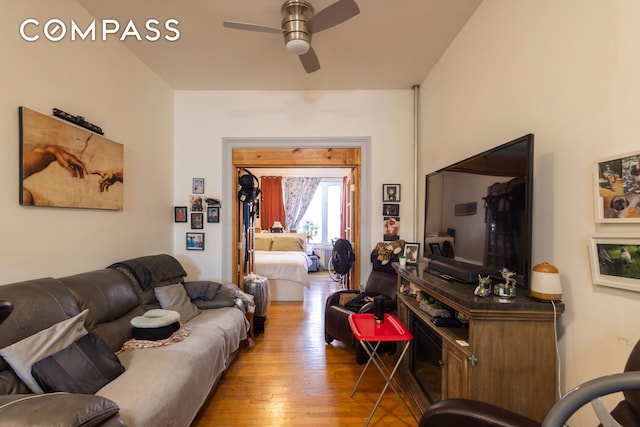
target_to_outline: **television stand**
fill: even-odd
[[[446,281],[437,276],[424,271],[424,265],[401,267],[395,262],[394,267],[398,275],[398,317],[414,336],[413,348],[401,362],[398,374],[405,384],[407,393],[418,412],[426,410],[434,400],[452,398],[467,398],[491,403],[541,422],[556,400],[557,383],[555,321],[564,311],[564,303],[537,302],[527,297],[527,291],[519,289],[516,297],[505,302],[495,295],[484,298],[473,296],[474,287],[454,281]],[[431,315],[421,309],[415,295],[403,293],[399,289],[412,289],[416,292],[422,291],[461,314],[467,323],[466,327],[435,326]],[[421,345],[420,334],[425,337]]]

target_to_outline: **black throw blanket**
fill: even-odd
[[[125,269],[131,273],[136,279],[140,287],[145,290],[161,282],[173,279],[181,279],[187,275],[180,263],[174,257],[164,254],[159,255],[147,256],[128,260],[115,263],[107,268]]]

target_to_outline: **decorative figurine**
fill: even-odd
[[[516,273],[511,271],[506,268],[501,268],[500,272],[504,281],[503,284],[496,285],[494,292],[497,295],[501,297],[512,298],[516,296],[516,280],[512,278]]]
[[[492,294],[491,287],[492,282],[490,276],[483,277],[478,273],[478,284],[474,291],[474,295],[481,297],[486,297]]]

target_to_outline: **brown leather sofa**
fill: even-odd
[[[43,278],[0,286],[0,299],[13,303],[13,310],[0,326],[0,351],[35,334],[74,317],[87,310],[84,326],[88,332],[99,335],[117,356],[126,370],[94,394],[68,393],[33,394],[4,358],[0,357],[0,426],[38,425],[91,426],[167,426],[189,425],[238,352],[240,343],[247,335],[248,322],[243,312],[235,306],[203,310],[184,323],[189,329],[187,337],[183,341],[161,347],[143,348],[121,351],[122,344],[132,338],[131,318],[144,314],[147,309],[160,308],[159,302],[153,298],[154,288],[183,282],[183,277],[167,277],[142,288],[135,277],[115,268],[106,268],[61,278]],[[166,254],[135,259],[142,260],[138,265],[179,264],[177,260]],[[153,272],[163,269],[152,267]]]
[[[325,305],[325,340],[328,345],[335,339],[339,340],[355,348],[356,354],[356,361],[361,364],[366,362],[368,356],[360,344],[356,346],[356,340],[350,327],[348,321],[349,316],[357,312],[345,307],[344,302],[361,292],[356,290],[340,290],[330,295],[327,299]],[[372,269],[364,288],[364,292],[386,295],[385,306],[385,312],[392,312],[396,310],[397,275],[390,263],[397,261],[397,257],[392,257],[388,264],[382,265],[377,259],[377,251],[373,250],[371,254]],[[369,302],[360,308],[357,313],[372,313],[374,309],[374,302]]]
[[[444,427],[457,426],[480,427],[519,427],[562,426],[576,410],[600,396],[622,391],[624,399],[616,405],[610,414],[620,425],[627,427],[640,427],[640,340],[631,352],[624,369],[624,373],[598,378],[581,385],[570,391],[552,407],[543,424],[502,408],[483,402],[465,399],[446,399],[438,402],[427,409],[420,419],[419,427]],[[603,425],[613,425],[604,420],[608,415],[604,409],[601,414],[597,414]]]

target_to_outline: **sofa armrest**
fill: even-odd
[[[429,407],[420,420],[419,427],[448,427],[455,426],[478,427],[492,426],[495,427],[540,427],[540,423],[523,416],[499,407],[486,403],[478,401],[466,399],[446,399],[438,402]]]
[[[52,425],[74,427],[114,426],[124,425],[117,415],[119,411],[117,404],[110,400],[99,396],[84,394],[56,393],[48,394],[22,394],[0,395],[0,418],[2,425],[15,425],[44,426]]]
[[[348,294],[352,294],[356,295],[360,293],[359,291],[355,290],[344,289],[335,292],[329,295],[326,301],[326,307],[330,306],[331,305],[339,305],[341,295]]]

